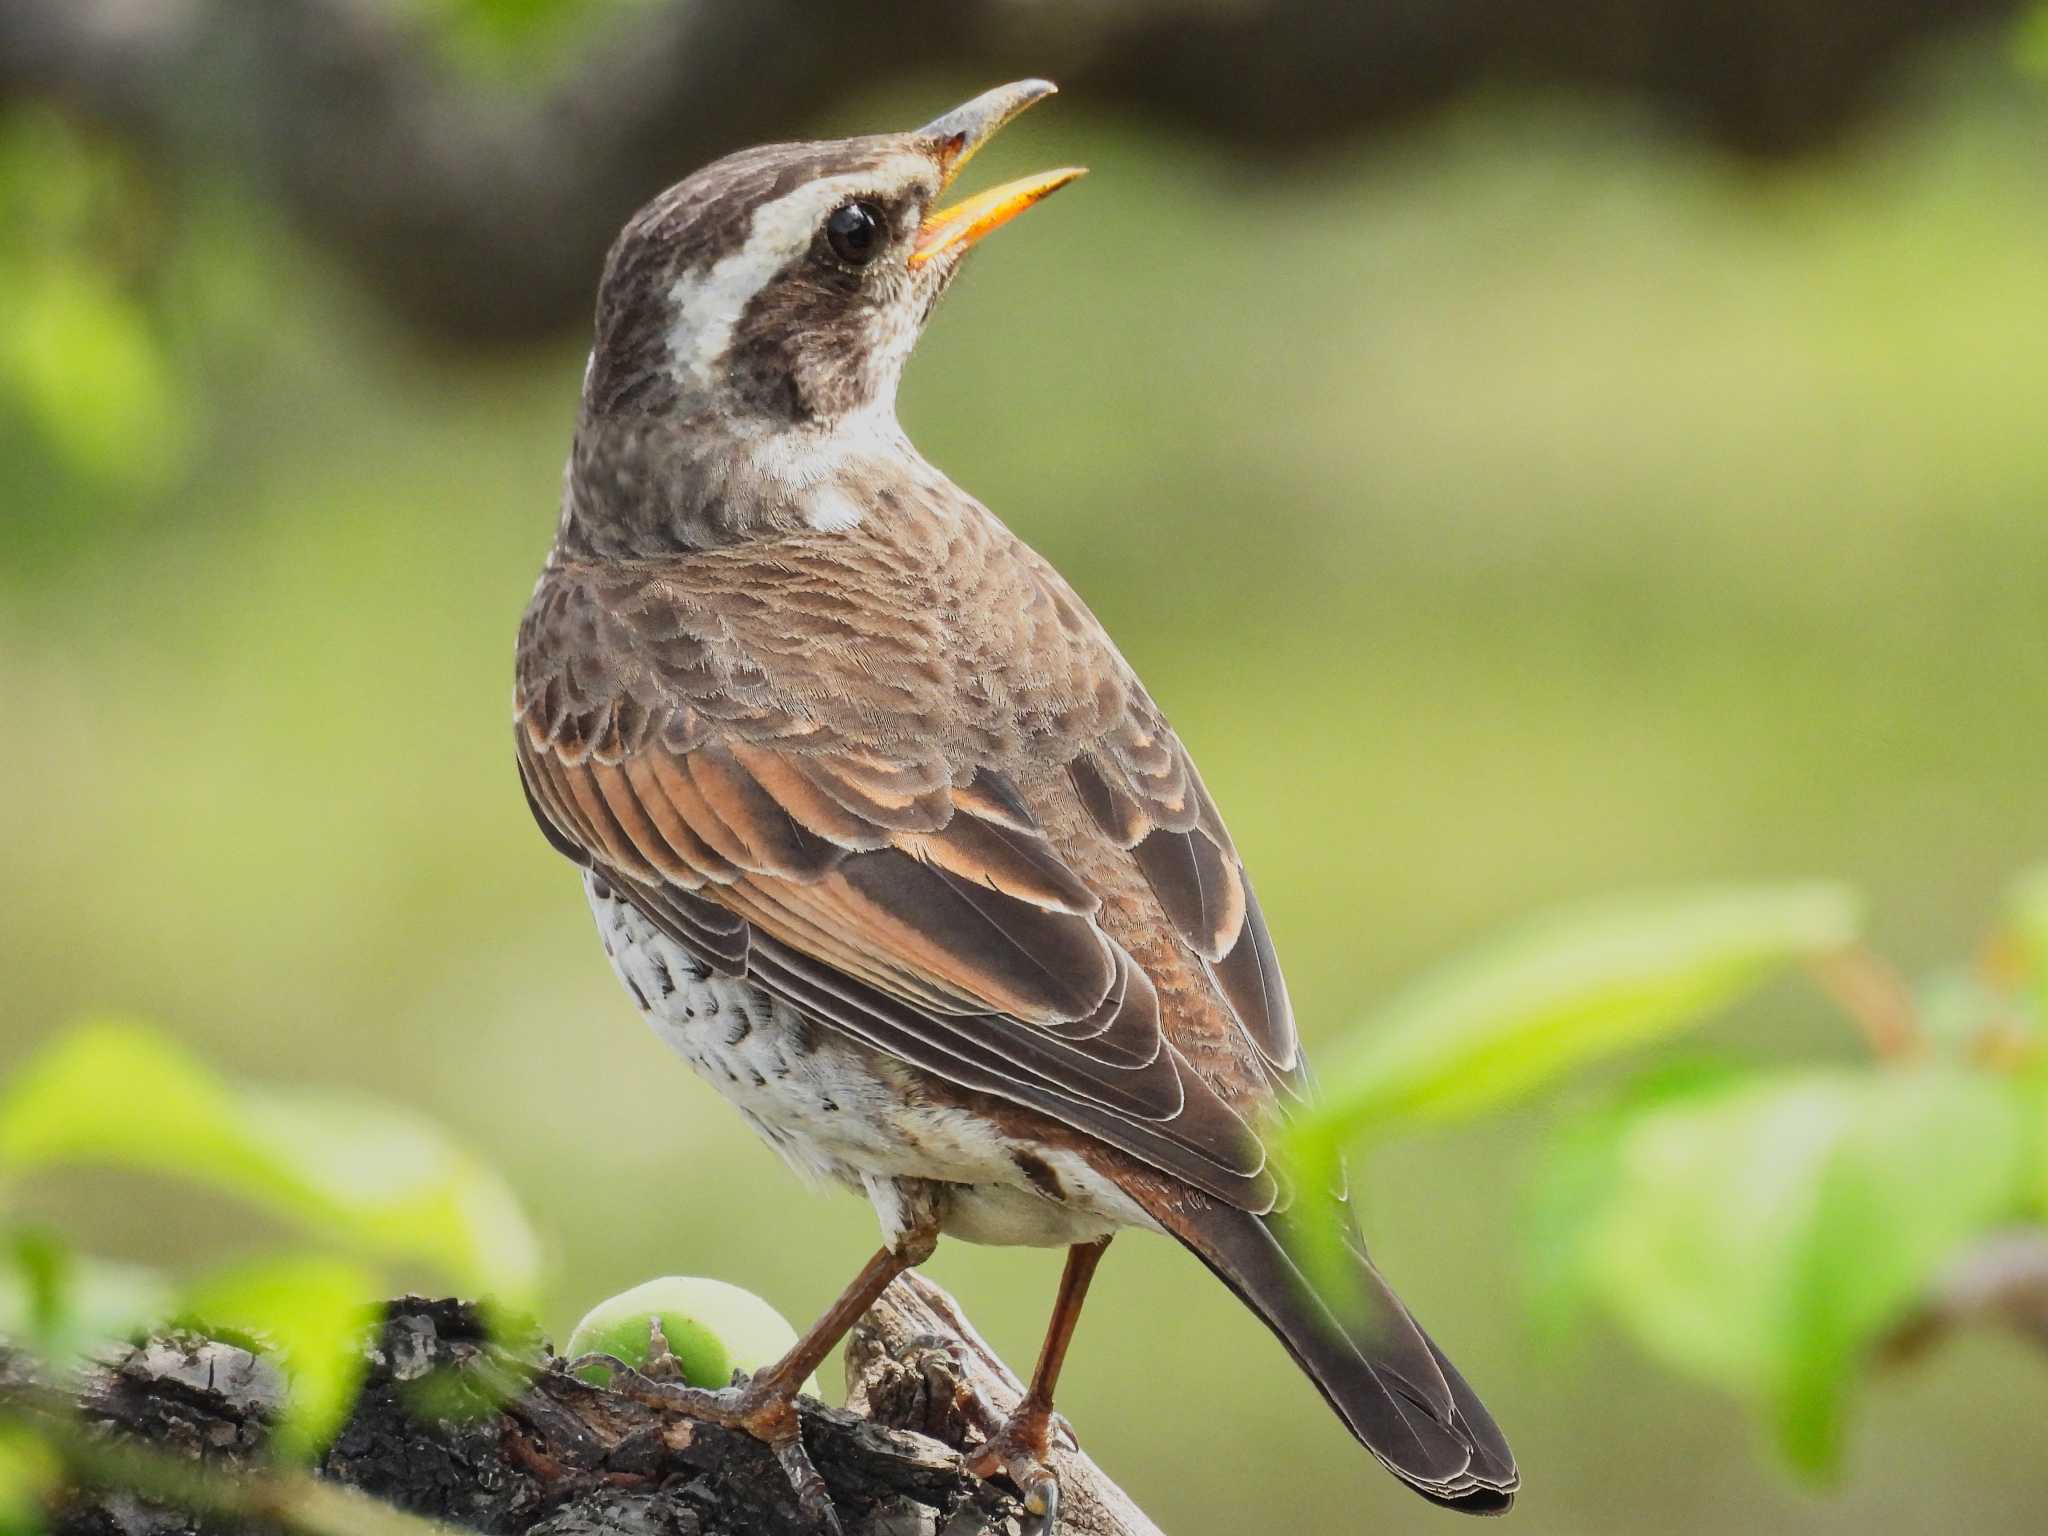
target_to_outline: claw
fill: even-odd
[[[771,1446],[796,1496],[800,1512],[833,1536],[843,1536],[842,1529],[826,1485],[802,1445],[800,1436],[792,1435],[786,1440],[771,1442]]]
[[[1026,1524],[1020,1536],[1050,1536],[1057,1524],[1059,1497],[1058,1481],[1048,1465],[1051,1416],[1043,1406],[1031,1404],[1027,1398],[980,1450],[967,1461],[967,1471],[985,1480],[1003,1474],[1016,1487],[1032,1520]]]
[[[1025,1495],[1026,1510],[1034,1517],[1023,1524],[1020,1536],[1054,1536],[1058,1522],[1059,1486],[1056,1479],[1047,1473],[1038,1489]]]
[[[752,1387],[737,1388],[741,1409],[738,1426],[771,1448],[796,1497],[800,1511],[832,1536],[842,1536],[842,1529],[826,1485],[802,1444],[800,1417],[791,1398],[770,1396],[755,1402]]]
[[[573,1373],[590,1366],[603,1366],[611,1372],[611,1390],[640,1403],[683,1417],[746,1433],[770,1447],[790,1485],[801,1512],[831,1536],[844,1536],[827,1487],[802,1445],[799,1416],[789,1396],[758,1392],[751,1384],[714,1391],[653,1378],[612,1355],[599,1352],[580,1356],[565,1365]]]

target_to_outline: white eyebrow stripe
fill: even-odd
[[[744,245],[700,274],[680,276],[669,290],[675,317],[666,334],[667,346],[676,370],[707,390],[716,386],[715,366],[730,346],[734,332],[749,303],[778,271],[807,249],[823,216],[845,199],[908,183],[921,165],[915,156],[904,155],[865,171],[818,178],[755,210]]]

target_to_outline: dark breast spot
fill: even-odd
[[[1055,1171],[1048,1162],[1034,1153],[1021,1149],[1011,1151],[1012,1161],[1030,1184],[1041,1194],[1054,1201],[1065,1201],[1066,1194]]]

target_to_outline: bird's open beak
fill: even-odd
[[[1080,168],[1067,167],[1017,179],[930,213],[922,222],[908,263],[915,268],[948,251],[963,251],[1046,196],[1086,173]],[[941,166],[941,187],[950,186],[968,160],[1010,120],[1057,89],[1049,81],[1027,80],[995,88],[950,111],[922,129],[919,136],[931,141]]]

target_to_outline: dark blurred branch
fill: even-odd
[[[1991,1326],[2005,1329],[2048,1351],[2048,1230],[2022,1229],[1990,1236],[1971,1245],[1945,1267],[1924,1303],[1887,1340],[1884,1355],[1895,1360],[1916,1357],[1942,1338],[1962,1328]]]
[[[380,0],[7,0],[0,8],[0,98],[44,97],[126,133],[158,156],[167,172],[230,168],[281,200],[310,232],[402,314],[431,333],[469,343],[527,340],[581,322],[605,245],[625,216],[661,186],[725,150],[798,131],[805,114],[850,91],[915,70],[960,72],[981,83],[1043,73],[1099,106],[1130,108],[1290,162],[1343,137],[1393,124],[1488,79],[1551,81],[1634,95],[1747,154],[1786,155],[1828,140],[1867,112],[1905,54],[1978,21],[2016,13],[2022,0],[1623,0],[1561,8],[1542,0],[1442,0],[1426,5],[1289,0],[677,0],[611,7],[596,38],[546,88],[491,91],[452,67],[423,31],[430,8]]]
[[[194,1513],[242,1529],[306,1536],[433,1536],[427,1520],[510,1536],[687,1536],[703,1531],[747,1531],[753,1536],[813,1536],[771,1451],[742,1433],[671,1417],[567,1374],[531,1341],[507,1348],[467,1303],[406,1298],[390,1305],[353,1412],[313,1475],[272,1468],[263,1449],[284,1400],[284,1380],[269,1360],[230,1343],[184,1332],[156,1338],[56,1383],[25,1356],[0,1346],[0,1427],[34,1424],[58,1453],[68,1486],[50,1522],[55,1536],[191,1536]],[[802,1401],[803,1440],[826,1482],[848,1536],[990,1536],[1019,1529],[1024,1510],[1014,1497],[965,1473],[960,1450],[978,1443],[979,1423],[1013,1403],[1017,1384],[940,1288],[900,1280],[863,1324],[848,1357],[849,1410]],[[1084,1456],[1066,1446],[1057,1456],[1068,1536],[1158,1536],[1158,1532]]]

